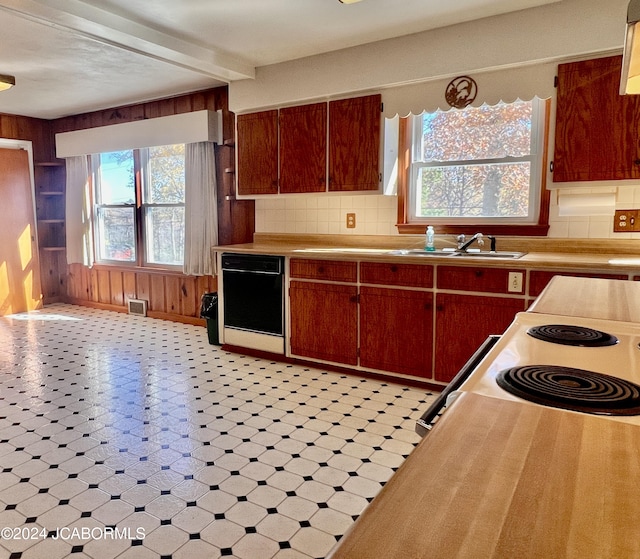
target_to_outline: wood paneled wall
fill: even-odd
[[[233,138],[234,134],[233,114],[228,111],[228,90],[226,86],[169,98],[132,105],[124,106],[64,117],[52,121],[53,134],[63,132],[97,127],[196,111],[201,110],[222,110],[224,118],[224,138]]]
[[[205,324],[199,317],[201,298],[204,293],[215,292],[217,288],[216,277],[206,276],[198,277],[153,270],[131,270],[107,266],[98,266],[88,268],[80,264],[69,265],[67,293],[69,302],[92,307],[125,312],[128,299],[143,299],[148,301],[148,316],[196,324]]]
[[[52,134],[50,121],[16,115],[0,114],[0,138],[10,139],[25,140],[32,142],[34,162],[52,161],[53,156],[53,151]]]

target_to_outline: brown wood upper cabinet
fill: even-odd
[[[326,147],[327,121],[327,103],[322,103],[309,105],[285,108],[279,111],[280,157],[280,177],[279,184],[281,193],[306,192],[324,192],[326,188],[326,171],[327,151]]]
[[[355,191],[376,190],[380,183],[379,155],[380,151],[381,119],[381,95],[374,95],[356,98],[329,102],[329,191]]]
[[[558,70],[557,106],[553,182],[640,179],[640,139],[638,134],[640,122],[640,97],[632,95],[619,96],[619,86],[621,70],[621,56],[616,56],[559,65]]]
[[[290,193],[301,193],[378,190],[380,182],[381,94],[362,97],[286,108],[237,116],[238,163],[237,180],[239,195]]]
[[[238,194],[276,194],[278,190],[278,110],[272,110],[237,116],[237,156],[238,160],[237,171]]]

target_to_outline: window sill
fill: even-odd
[[[437,225],[437,234],[467,234],[471,231],[484,230],[493,235],[524,236],[546,236],[550,226],[546,224],[516,225],[492,224],[473,225],[471,224],[449,224],[447,225]],[[426,230],[426,225],[422,224],[408,223],[401,223],[396,225],[400,234],[424,234]]]
[[[92,268],[98,270],[116,270],[126,272],[148,273],[152,274],[165,275],[185,276],[181,269],[175,268],[167,268],[139,266],[135,264],[123,264],[101,263],[103,262],[94,264]]]

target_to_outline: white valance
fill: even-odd
[[[509,103],[518,100],[530,100],[536,97],[543,99],[552,98],[555,94],[554,80],[557,70],[557,63],[546,63],[467,74],[477,82],[477,95],[471,106],[478,107],[484,104],[495,105],[501,101]],[[397,115],[402,117],[440,110],[446,111],[451,108],[445,100],[445,91],[452,78],[446,78],[395,87],[383,90],[384,116],[389,119]]]
[[[56,157],[63,158],[75,156],[165,145],[184,144],[206,142],[222,143],[222,111],[203,110],[174,115],[61,133],[56,134]]]

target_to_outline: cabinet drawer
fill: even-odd
[[[291,259],[290,264],[290,277],[297,278],[335,281],[342,282],[356,282],[357,278],[357,262],[351,262],[321,260]]]
[[[497,293],[508,293],[508,278],[510,272],[517,272],[523,274],[523,291],[520,293],[526,293],[526,287],[524,283],[526,275],[524,269],[504,269],[480,267],[464,267],[442,266],[438,268],[437,283],[437,287],[443,289]]]
[[[361,283],[404,286],[429,288],[433,286],[433,266],[429,265],[421,265],[386,263],[376,263],[364,262],[360,264],[360,279]]]

